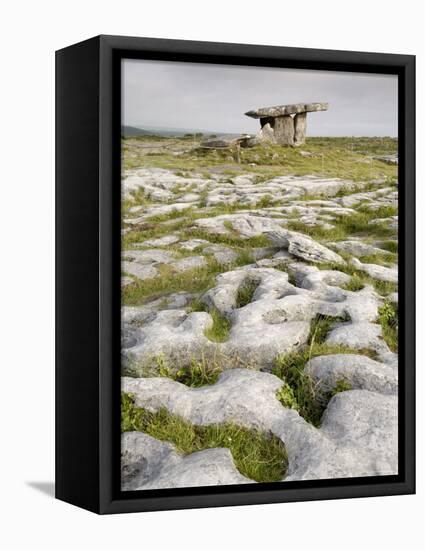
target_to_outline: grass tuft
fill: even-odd
[[[280,481],[285,477],[288,465],[287,453],[281,440],[275,436],[255,429],[248,429],[231,423],[215,424],[207,426],[199,426],[193,425],[182,418],[168,413],[165,409],[161,409],[157,412],[151,412],[135,406],[133,397],[123,392],[121,396],[121,431],[141,431],[159,440],[170,442],[181,452],[187,455],[199,451],[212,448],[227,448],[231,451],[236,467],[242,475],[258,482],[267,482]]]
[[[220,343],[224,342],[228,339],[231,326],[230,321],[216,309],[213,309],[209,312],[213,320],[213,325],[210,327],[205,329],[204,334],[208,339],[214,342]]]
[[[398,351],[398,305],[390,302],[390,301],[386,301],[378,310],[379,317],[378,318],[380,325],[381,323],[383,338],[393,353]]]
[[[320,426],[322,415],[332,395],[332,392],[323,392],[318,382],[305,372],[305,367],[308,361],[317,356],[336,354],[363,354],[376,359],[376,352],[369,350],[354,350],[345,346],[323,343],[329,331],[336,322],[344,322],[347,318],[335,318],[319,315],[312,321],[308,344],[303,349],[278,356],[275,360],[272,373],[282,379],[286,383],[279,391],[277,396],[284,406],[296,409],[304,419],[316,427]]]
[[[365,287],[365,285],[361,278],[357,275],[353,275],[348,283],[347,283],[341,287],[343,289],[354,292],[361,290]]]
[[[254,294],[259,284],[257,280],[249,279],[244,281],[238,289],[236,299],[236,307],[239,308],[243,307],[251,302]]]

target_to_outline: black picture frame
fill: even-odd
[[[405,55],[338,51],[111,36],[99,36],[56,52],[56,498],[101,514],[310,500],[410,494],[415,492],[415,56]],[[119,430],[120,356],[120,63],[121,58],[133,58],[260,66],[394,74],[398,75],[399,113],[399,305],[400,325],[399,342],[399,474],[395,476],[341,479],[234,486],[121,492],[119,485],[120,434]]]

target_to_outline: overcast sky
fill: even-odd
[[[259,128],[259,121],[243,115],[246,111],[260,107],[303,102],[330,102],[329,111],[308,114],[308,135],[317,136],[397,136],[397,76],[385,75],[287,69],[137,60],[123,60],[123,124],[141,127],[152,126],[177,129],[198,129],[217,132],[244,133],[256,133]]]

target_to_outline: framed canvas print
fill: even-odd
[[[56,497],[98,513],[110,513],[414,493],[414,371],[414,127],[414,56],[102,36],[57,51],[56,118],[57,222]]]

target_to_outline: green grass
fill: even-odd
[[[333,270],[340,271],[352,276],[355,281],[351,281],[342,287],[347,290],[361,290],[360,285],[369,285],[373,286],[377,293],[385,297],[397,290],[397,284],[395,283],[385,281],[381,281],[374,279],[362,271],[350,264],[324,263],[319,264],[313,264],[321,270]]]
[[[199,387],[214,384],[217,380],[223,369],[219,362],[217,357],[202,355],[199,359],[190,358],[189,364],[185,364],[177,367],[174,361],[172,368],[168,363],[164,356],[161,355],[155,358],[156,366],[153,371],[144,373],[145,376],[150,375],[170,378],[189,387]]]
[[[370,356],[376,357],[376,354],[367,350],[354,350],[345,346],[321,344],[316,344],[301,351],[286,354],[277,357],[271,372],[280,378],[286,383],[286,390],[279,390],[277,397],[284,406],[296,409],[304,419],[316,427],[320,426],[322,415],[333,393],[327,393],[323,392],[319,384],[310,376],[305,371],[305,367],[308,361],[314,357],[318,356],[336,354],[366,354]]]
[[[199,293],[204,292],[214,285],[216,275],[220,273],[226,269],[223,265],[208,257],[206,266],[193,269],[181,272],[177,272],[167,265],[162,265],[158,267],[160,274],[156,277],[143,280],[137,280],[132,284],[127,286],[122,289],[122,302],[126,305],[139,305],[144,303],[149,300],[156,298],[175,292],[184,291],[197,292]]]
[[[191,172],[204,173],[215,167],[225,166],[222,172],[232,176],[243,173],[244,170],[257,174],[263,181],[278,175],[305,175],[312,174],[328,177],[337,177],[358,182],[368,182],[379,179],[392,184],[397,178],[397,166],[388,165],[372,158],[372,155],[383,155],[397,152],[397,140],[390,138],[333,138],[309,137],[306,144],[300,149],[314,154],[309,157],[302,157],[299,149],[274,145],[260,145],[247,149],[240,149],[240,165],[228,150],[201,149],[196,147],[200,142],[200,136],[191,139],[181,138],[160,138],[153,136],[144,136],[144,140],[131,138],[123,140],[123,168],[127,169],[148,166]],[[153,154],[143,146],[153,141],[160,149]],[[184,152],[176,156],[172,151]]]
[[[170,442],[182,453],[186,455],[202,450],[214,448],[227,448],[231,451],[236,467],[241,474],[257,482],[270,482],[282,480],[286,474],[288,463],[287,453],[281,440],[270,434],[253,429],[248,429],[231,423],[215,424],[207,426],[195,426],[178,416],[169,414],[164,408],[154,413],[135,406],[133,398],[130,394],[121,393],[121,431],[140,431],[162,441]]]
[[[312,320],[310,329],[309,342],[311,345],[316,344],[323,344],[328,334],[335,324],[348,321],[350,320],[349,316],[339,317],[333,317],[319,314]]]
[[[213,309],[209,311],[213,321],[213,325],[210,327],[205,329],[204,334],[208,339],[219,344],[228,340],[231,325],[230,321],[216,309]]]
[[[382,242],[379,244],[379,248],[381,248],[385,250],[394,254],[398,254],[398,241],[394,240],[390,240]]]
[[[337,394],[342,392],[351,390],[352,386],[347,380],[343,379],[339,379],[336,383],[335,387],[331,390],[330,395],[332,397]]]
[[[371,255],[364,255],[360,257],[362,263],[380,265],[388,267],[393,265],[393,264],[397,263],[397,256],[393,254],[389,253],[378,253]]]
[[[277,397],[284,406],[296,409],[304,419],[316,427],[320,426],[321,419],[326,406],[333,394],[328,392],[323,392],[319,384],[305,372],[305,367],[308,361],[314,357],[318,356],[336,354],[362,354],[376,359],[376,352],[369,350],[354,350],[345,346],[324,343],[324,341],[329,331],[336,322],[346,321],[346,318],[333,318],[326,316],[318,316],[312,321],[308,344],[298,351],[280,355],[276,358],[271,372],[286,382],[284,387],[278,391]]]
[[[193,227],[188,229],[182,233],[182,238],[193,239],[198,238],[207,240],[215,244],[221,244],[242,249],[271,246],[271,241],[267,236],[263,235],[258,236],[245,239],[241,238],[237,233],[233,231],[228,234],[217,234],[211,233],[200,228]]]
[[[397,284],[391,282],[374,280],[372,279],[373,284],[375,288],[375,289],[380,295],[385,297],[397,291]]]
[[[370,225],[369,222],[381,216],[377,215],[376,211],[362,211],[349,216],[341,216],[332,221],[333,228],[327,230],[321,226],[311,226],[299,221],[294,220],[290,220],[287,225],[288,229],[302,233],[320,241],[333,241],[342,240],[357,235],[361,236],[390,237],[394,235],[394,230],[388,227],[384,224],[376,224]]]
[[[259,282],[252,279],[248,279],[242,283],[238,289],[236,299],[236,307],[239,308],[243,307],[251,302],[254,294],[259,284]]]
[[[381,325],[383,338],[391,350],[391,351],[396,352],[398,351],[398,305],[386,300],[378,311],[379,316],[378,319]]]
[[[357,275],[353,275],[350,279],[351,280],[340,288],[354,292],[361,290],[365,287],[365,285],[361,278]]]

